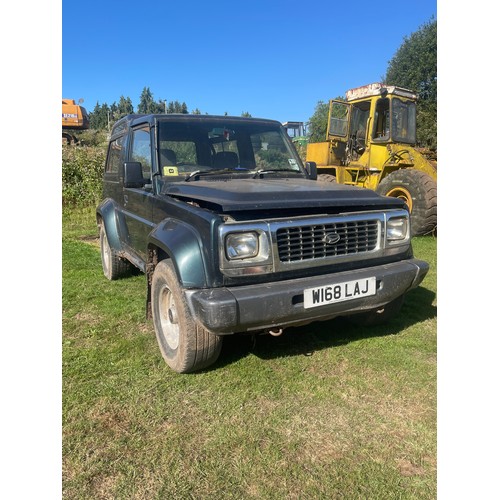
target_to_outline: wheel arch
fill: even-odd
[[[109,244],[114,250],[118,252],[122,250],[122,246],[121,242],[117,216],[116,215],[116,208],[114,202],[110,199],[106,199],[96,208],[96,221],[98,226],[104,225],[104,227]]]
[[[169,219],[157,225],[155,229],[151,232],[149,237],[146,267],[147,281],[147,303],[146,308],[148,318],[151,314],[151,287],[153,274],[157,264],[164,259],[170,259],[174,267],[180,286],[187,288],[203,288],[208,286],[207,267],[202,248],[201,237],[197,231],[181,221]]]

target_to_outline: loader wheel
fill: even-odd
[[[382,195],[402,199],[407,205],[410,211],[411,217],[411,235],[415,236],[433,233],[436,229],[437,225],[437,186],[435,181],[427,174],[419,170],[407,169],[400,169],[386,176],[378,185],[376,192]]]
[[[318,180],[321,181],[325,182],[336,183],[336,178],[334,175],[328,174],[319,174],[318,176]]]

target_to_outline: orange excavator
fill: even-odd
[[[80,99],[78,104],[72,99],[66,99],[62,98],[62,140],[68,144],[73,144],[78,142],[76,137],[73,132],[73,131],[89,129],[89,117],[85,108],[81,104],[84,99]]]

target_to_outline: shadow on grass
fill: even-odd
[[[262,359],[272,359],[289,356],[304,355],[308,356],[317,351],[344,345],[361,339],[394,335],[417,323],[437,317],[437,308],[432,304],[435,297],[435,293],[423,287],[419,287],[408,294],[399,314],[386,324],[375,326],[358,326],[351,323],[347,318],[339,317],[328,321],[316,322],[300,327],[288,327],[279,338],[268,335],[231,335],[224,338],[221,355],[218,360],[210,369],[216,369],[233,363],[251,354],[255,355]]]

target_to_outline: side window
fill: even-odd
[[[136,162],[140,162],[142,166],[142,171],[144,179],[151,179],[151,167],[152,163],[151,156],[151,147],[149,127],[144,127],[133,131],[132,138],[131,155],[130,160]]]
[[[125,135],[112,141],[109,146],[107,159],[105,169],[105,173],[117,174],[119,169],[120,162],[122,157],[122,152],[125,139]]]

